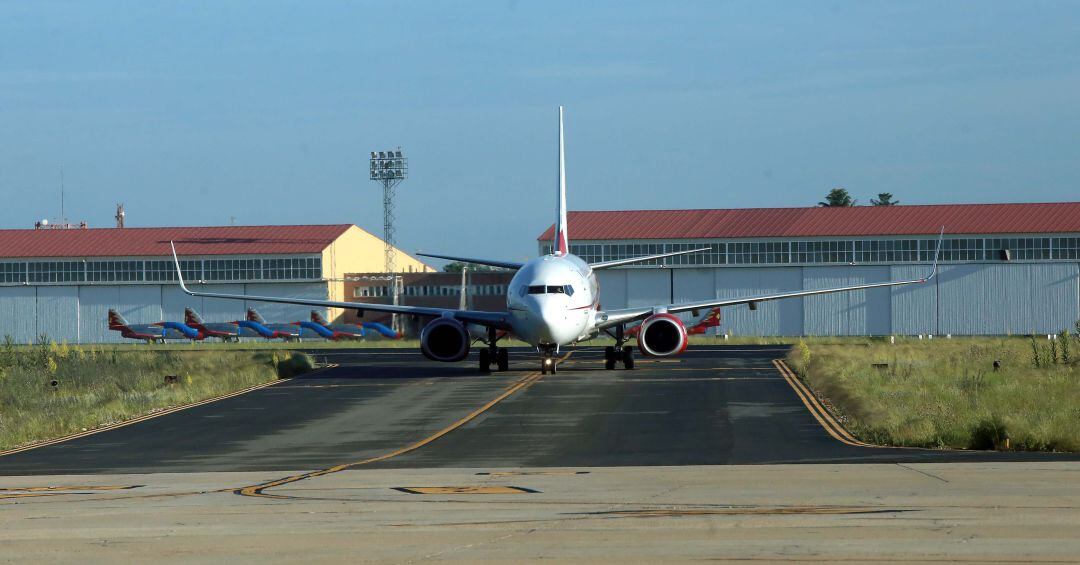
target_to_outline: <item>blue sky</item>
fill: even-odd
[[[411,158],[411,177],[398,189],[398,239],[402,248],[518,259],[536,253],[535,237],[554,219],[555,106],[566,105],[570,209],[761,207],[814,205],[831,187],[845,186],[863,203],[879,192],[892,192],[903,204],[1080,200],[1080,3],[1072,2],[456,2],[101,2],[0,2],[0,227],[29,227],[35,219],[59,216],[58,174],[64,167],[69,218],[109,227],[115,202],[125,202],[130,226],[260,224],[351,222],[381,232],[381,198],[378,186],[366,179],[369,150],[401,145]]]

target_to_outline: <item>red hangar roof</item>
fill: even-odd
[[[922,235],[936,235],[944,225],[946,234],[1025,234],[1080,233],[1080,202],[1058,203],[911,205],[838,207],[615,211],[580,211],[567,214],[570,240],[681,239],[700,239]],[[537,240],[550,240],[553,236],[553,227],[549,227]]]
[[[0,230],[0,258],[170,256],[171,252],[169,242],[174,240],[179,255],[191,256],[205,255],[302,254],[320,253],[350,228],[350,224],[328,225],[189,227],[68,229],[16,229]]]

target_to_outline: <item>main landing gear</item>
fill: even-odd
[[[490,372],[492,363],[496,366],[499,371],[508,371],[508,352],[506,348],[497,347],[497,336],[495,328],[489,328],[488,332],[487,347],[479,350],[479,367],[481,372]]]
[[[625,370],[634,370],[634,361],[633,346],[623,346],[628,340],[625,335],[624,331],[624,327],[620,325],[616,327],[616,332],[613,336],[616,341],[616,346],[607,346],[605,349],[605,370],[614,370],[617,363],[621,362]]]

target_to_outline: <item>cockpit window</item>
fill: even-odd
[[[547,286],[539,285],[527,286],[527,294],[564,294],[572,296],[574,292],[572,285],[557,285],[559,286],[551,285]]]

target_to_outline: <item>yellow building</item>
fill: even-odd
[[[174,241],[188,285],[212,292],[345,301],[345,273],[382,272],[384,264],[384,241],[352,224],[327,225],[176,227],[0,230],[0,336],[8,335],[23,343],[44,334],[57,341],[96,343],[122,340],[117,332],[108,330],[108,310],[115,309],[132,324],[184,320],[184,308],[194,308],[208,322],[229,322],[245,318],[247,307],[256,307],[268,321],[286,323],[309,320],[311,308],[295,305],[190,297],[179,290],[169,244]],[[396,249],[396,270],[405,273],[430,272],[435,269]],[[321,312],[331,321],[341,316],[342,309]]]
[[[346,229],[322,251],[323,278],[334,283],[329,285],[329,300],[338,301],[348,300],[345,291],[344,278],[346,273],[375,273],[384,271],[385,253],[385,242],[380,238],[354,225],[348,225]],[[395,268],[398,273],[436,272],[435,269],[395,247]],[[334,308],[330,313],[331,319],[337,318],[343,311]]]

